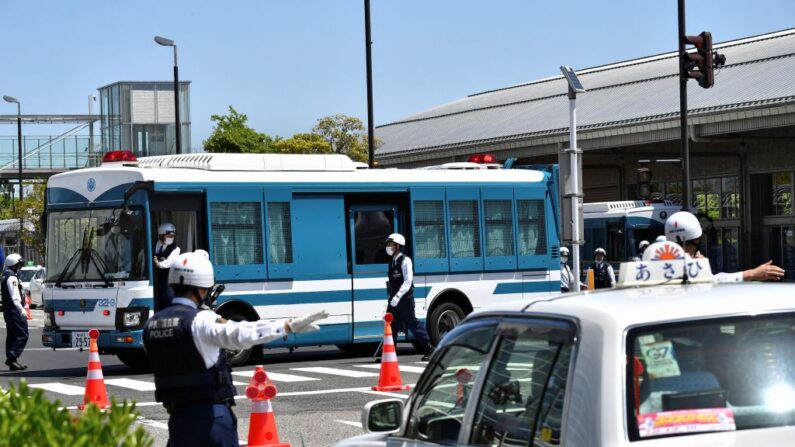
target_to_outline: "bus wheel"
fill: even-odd
[[[237,367],[245,365],[251,355],[254,348],[252,347],[247,349],[237,350],[226,350],[228,364],[232,367]],[[236,321],[247,321],[247,318],[242,313],[232,310],[225,312],[221,308],[221,316],[227,320]]]
[[[465,315],[464,311],[456,304],[451,302],[447,302],[441,304],[432,311],[429,320],[428,329],[431,340],[434,345],[438,345],[444,336],[459,324],[464,319]]]
[[[150,369],[150,365],[147,357],[143,349],[125,349],[116,352],[116,355],[119,360],[127,366],[133,369],[141,371],[145,371]]]

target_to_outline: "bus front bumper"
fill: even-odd
[[[142,339],[143,329],[126,331],[108,330],[101,330],[97,342],[100,353],[111,353],[123,349],[143,348]],[[42,343],[45,347],[49,347],[54,349],[63,348],[72,348],[72,334],[77,333],[86,332],[90,329],[86,328],[85,330],[44,330],[42,334]]]

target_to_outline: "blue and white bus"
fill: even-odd
[[[154,310],[152,253],[158,224],[168,221],[176,225],[176,242],[183,252],[206,248],[215,266],[216,281],[227,287],[216,303],[216,311],[232,320],[290,318],[325,308],[331,315],[317,332],[270,343],[268,348],[334,344],[346,349],[381,340],[387,297],[385,288],[387,261],[384,242],[388,234],[399,231],[407,237],[406,253],[414,259],[417,318],[426,320],[432,340],[436,343],[471,310],[498,301],[550,295],[559,292],[557,197],[555,173],[527,170],[483,169],[365,169],[341,155],[193,154],[137,158],[129,152],[110,152],[102,166],[54,175],[48,182],[46,196],[47,272],[44,301],[46,316],[43,343],[50,348],[84,347],[88,328],[100,328],[99,350],[117,355],[131,366],[143,361],[141,338],[143,324]],[[235,362],[245,361],[248,351],[237,354]]]

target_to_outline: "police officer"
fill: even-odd
[[[5,258],[2,280],[2,295],[3,315],[7,330],[5,345],[6,349],[6,365],[13,371],[23,370],[28,367],[17,362],[24,349],[29,338],[27,319],[22,300],[22,288],[17,276],[19,270],[24,263],[21,255],[14,253]]]
[[[168,280],[176,295],[170,306],[155,313],[147,322],[144,329],[144,346],[155,376],[155,398],[165,406],[169,413],[169,445],[173,447],[190,446],[238,446],[237,421],[231,410],[236,392],[224,349],[243,349],[294,333],[318,330],[314,322],[329,316],[323,311],[293,320],[242,322],[227,321],[211,310],[197,308],[205,303],[214,284],[213,265],[205,255],[187,252],[179,257],[170,270]]]
[[[568,261],[570,253],[569,249],[566,247],[561,247],[560,252],[560,264],[561,286],[561,293],[565,293],[571,291],[571,281],[574,276],[572,271],[568,264]],[[584,283],[580,282],[580,286],[581,290],[587,289],[587,287]]]
[[[131,257],[130,242],[127,235],[123,234],[121,227],[118,222],[112,222],[108,233],[105,238],[104,257],[105,264],[107,268],[108,273],[125,273],[129,274],[131,270]]]
[[[665,235],[668,240],[676,243],[683,247],[686,253],[693,258],[704,258],[699,249],[703,232],[697,217],[688,211],[681,211],[673,214],[668,218],[665,224]],[[773,264],[771,260],[753,269],[732,273],[719,273],[714,276],[718,282],[764,281],[768,280],[777,281],[782,279],[785,274],[785,270]]]
[[[638,248],[638,252],[636,256],[632,257],[631,261],[637,262],[641,261],[643,257],[643,254],[645,250],[650,244],[647,240],[641,240],[639,243]]]
[[[419,322],[415,315],[415,307],[413,277],[413,264],[411,259],[400,251],[406,242],[404,236],[395,232],[386,239],[386,252],[391,258],[388,271],[387,291],[390,298],[386,311],[392,313],[394,318],[391,324],[392,333],[396,335],[401,327],[411,331],[418,343],[422,346],[423,354],[423,362],[428,359],[433,350],[426,329],[423,324]]]
[[[176,228],[171,222],[165,222],[160,225],[158,229],[158,240],[155,246],[154,259],[155,273],[154,290],[156,309],[162,309],[166,307],[174,297],[174,293],[168,286],[168,281],[169,269],[172,265],[174,261],[180,254],[180,249],[174,242]]]
[[[615,277],[613,269],[609,262],[606,261],[606,251],[601,247],[594,250],[594,261],[591,263],[589,268],[594,271],[594,289],[611,288],[615,286]]]

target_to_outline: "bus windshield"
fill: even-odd
[[[123,213],[120,209],[94,209],[50,212],[48,216],[47,281],[73,281],[147,280],[146,261],[146,236],[142,208],[132,208],[130,214]]]

